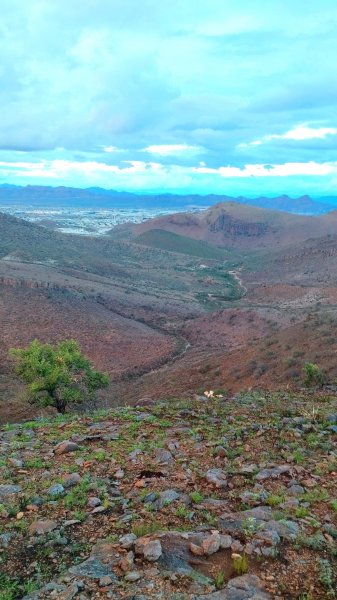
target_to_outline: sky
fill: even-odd
[[[211,193],[252,196],[281,194],[323,196],[337,194],[337,1],[331,0],[56,0],[2,0],[0,19],[0,184],[100,187],[138,192]]]

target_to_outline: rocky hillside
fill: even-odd
[[[191,400],[150,403],[145,400],[136,408],[123,408],[86,415],[35,421],[4,427],[0,434],[0,600],[72,599],[87,600],[93,598],[147,600],[321,600],[336,597],[337,536],[337,398],[324,393],[272,394],[254,392],[232,397],[214,397],[208,392]]]
[[[125,225],[118,228],[119,235],[123,229],[126,237],[132,233],[135,237],[153,230],[163,230],[222,247],[239,249],[282,248],[312,237],[318,237],[335,233],[337,229],[337,212],[335,211],[323,216],[302,216],[244,205],[234,202],[227,202],[218,204],[200,212],[190,213],[178,213],[150,219],[138,225]]]

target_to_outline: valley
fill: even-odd
[[[213,207],[205,211],[165,216],[137,224],[121,225],[102,237],[87,237],[62,234],[8,215],[0,215],[0,257],[1,383],[0,418],[3,422],[14,421],[27,411],[30,417],[42,410],[27,406],[22,399],[22,386],[13,376],[8,354],[9,347],[26,345],[33,338],[54,342],[73,336],[97,367],[107,371],[111,379],[110,387],[96,401],[102,406],[135,403],[144,398],[161,398],[202,393],[206,389],[224,389],[231,393],[250,388],[276,389],[285,384],[291,388],[301,386],[304,362],[321,364],[331,382],[336,379],[335,348],[337,341],[337,280],[335,224],[334,212],[327,217],[305,217],[227,203]]]

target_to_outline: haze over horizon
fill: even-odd
[[[337,5],[329,0],[290,1],[234,0],[171,0],[162,4],[154,1],[88,0],[52,3],[48,0],[3,0],[1,23],[1,81],[2,115],[0,130],[0,183],[88,187],[92,186],[145,193],[157,192],[244,195],[310,194],[314,197],[337,194],[337,84],[335,73],[337,54]]]

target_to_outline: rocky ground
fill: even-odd
[[[247,600],[288,599],[315,600],[335,597],[337,593],[337,398],[323,393],[305,392],[293,396],[282,393],[253,393],[213,399],[211,393],[188,400],[177,400],[128,408],[121,408],[80,417],[70,416],[11,425],[3,428],[0,435],[0,600],[28,600],[56,598],[60,600],[100,598],[139,600]]]

